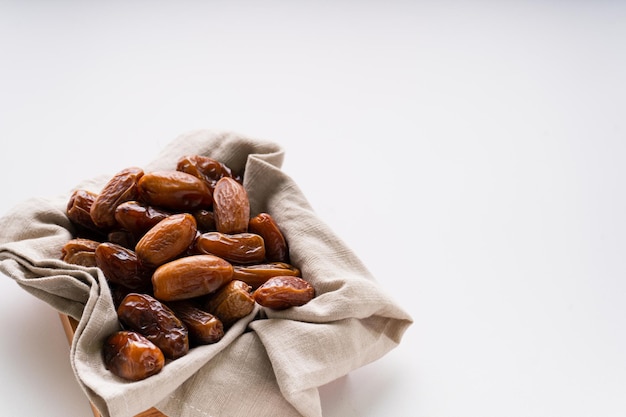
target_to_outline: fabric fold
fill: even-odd
[[[281,170],[285,151],[273,142],[249,138],[232,132],[197,130],[181,135],[165,147],[155,159],[144,167],[145,172],[174,168],[181,155],[200,154],[219,160],[244,176],[244,184],[250,200],[252,213],[269,212],[281,228],[289,245],[291,261],[316,289],[316,298],[303,306],[277,312],[257,306],[251,314],[234,325],[219,343],[194,348],[184,357],[168,362],[162,372],[145,380],[131,383],[119,379],[105,369],[101,354],[102,343],[119,325],[106,279],[99,269],[66,264],[60,260],[61,247],[72,237],[73,229],[64,211],[70,193],[53,199],[35,199],[27,201],[0,219],[0,270],[28,292],[50,304],[57,310],[78,319],[79,323],[70,352],[72,365],[77,381],[104,417],[131,417],[153,406],[172,416],[196,416],[229,417],[248,416],[321,417],[319,387],[381,357],[399,344],[412,319],[384,290],[356,255],[316,214],[295,182]],[[97,192],[110,177],[104,177],[80,183]]]

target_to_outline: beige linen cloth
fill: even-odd
[[[322,413],[318,387],[378,359],[398,345],[413,319],[394,302],[351,250],[318,218],[294,181],[281,170],[285,151],[275,143],[250,138],[231,132],[198,130],[183,134],[167,145],[152,163],[142,167],[146,172],[163,169],[175,169],[177,160],[183,155],[200,154],[222,161],[239,172],[245,167],[245,186],[249,194],[252,214],[269,212],[284,232],[290,248],[291,262],[301,269],[303,277],[315,287],[318,296],[304,306],[280,311],[266,310],[257,305],[254,311],[231,328],[218,344],[193,348],[186,356],[167,363],[161,373],[138,382],[125,382],[108,372],[103,365],[101,347],[105,338],[118,328],[116,313],[104,276],[99,269],[66,264],[60,260],[61,247],[72,237],[73,228],[64,212],[70,193],[56,198],[27,200],[0,219],[0,270],[26,290],[61,312],[80,321],[70,349],[71,364],[77,380],[90,400],[105,417],[130,417],[153,406],[171,417],[289,417],[293,416],[320,417]],[[76,187],[98,192],[112,174],[80,183]]]

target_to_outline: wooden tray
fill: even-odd
[[[59,314],[61,321],[69,343],[71,344],[75,331],[78,322],[72,318],[68,316],[63,314]],[[162,413],[153,407],[141,413],[136,415],[135,417],[169,417]],[[98,410],[96,409],[94,405],[90,403],[93,412],[95,417],[102,417]]]

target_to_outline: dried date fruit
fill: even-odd
[[[217,183],[213,192],[213,209],[217,231],[228,234],[242,233],[247,231],[250,217],[250,202],[246,191],[242,185],[232,178],[228,177],[223,177]]]
[[[67,242],[62,248],[62,260],[68,263],[78,265],[89,267],[97,266],[95,253],[96,249],[100,244],[100,242],[94,240],[83,238],[75,238]]]
[[[191,245],[196,237],[197,229],[195,218],[190,213],[173,214],[162,220],[146,232],[136,245],[135,250],[139,259],[146,265],[157,267],[177,257],[187,250]]]
[[[211,255],[194,255],[180,258],[164,264],[157,268],[152,277],[154,296],[160,300],[167,301],[172,301],[188,299],[205,295],[213,292],[232,279],[233,271],[232,265],[222,258]]]
[[[252,312],[255,302],[251,294],[251,287],[243,281],[233,280],[221,288],[214,294],[210,295],[207,299],[205,307],[209,312],[220,318],[224,326],[228,328],[238,320],[246,316]]]
[[[151,281],[152,269],[145,266],[140,262],[135,252],[120,245],[109,242],[104,242],[97,247],[95,254],[97,265],[103,272],[108,281],[136,291],[141,290],[146,290],[150,287]]]
[[[117,310],[119,320],[126,328],[140,333],[162,350],[165,358],[176,359],[186,354],[189,349],[189,341],[187,328],[169,307],[147,294],[129,293],[122,301]]]
[[[185,172],[205,181],[208,186],[213,190],[217,182],[223,177],[229,177],[234,178],[236,177],[228,166],[216,160],[206,156],[200,155],[189,155],[179,159],[176,169],[181,172]]]
[[[86,267],[93,267],[97,266],[94,252],[82,251],[80,252],[76,252],[69,255],[63,258],[64,261],[70,264],[78,265]]]
[[[296,276],[301,276],[300,270],[291,264],[280,262],[273,262],[269,263],[248,265],[233,265],[233,279],[241,280],[245,282],[255,289],[264,283],[270,278],[277,276],[291,275]]]
[[[216,227],[214,215],[212,211],[204,209],[194,210],[192,214],[196,220],[198,229],[201,233],[212,231],[216,231]]]
[[[70,241],[63,249],[61,258],[67,262],[88,266],[98,266],[106,277],[119,320],[124,330],[104,348],[107,366],[115,374],[130,380],[142,379],[160,371],[166,359],[175,359],[187,353],[191,346],[218,342],[235,322],[254,311],[255,303],[270,308],[280,309],[304,304],[315,296],[315,290],[301,278],[301,270],[290,264],[287,242],[276,221],[267,212],[250,217],[250,202],[241,176],[219,161],[201,155],[190,155],[179,159],[175,170],[144,173],[140,168],[131,167],[116,174],[98,194],[84,190],[74,191],[67,206],[68,218],[76,228],[76,237],[93,239],[93,243]]]
[[[144,379],[160,372],[164,366],[165,362],[165,358],[163,352],[152,342],[137,332],[124,330],[113,333],[106,339],[103,349],[103,355],[106,368],[116,375],[127,380],[136,381]]]
[[[106,229],[116,225],[115,212],[117,206],[123,202],[136,199],[138,194],[137,187],[138,183],[144,174],[144,172],[141,168],[131,167],[122,170],[116,174],[107,182],[94,201],[90,209],[90,214],[93,221],[98,227]]]
[[[269,279],[262,285],[254,291],[253,296],[254,300],[259,304],[270,309],[280,310],[295,306],[300,306],[309,302],[315,295],[315,290],[309,283],[301,278],[293,276],[278,276]]]
[[[206,311],[199,308],[190,301],[178,301],[167,304],[173,310],[176,315],[187,327],[191,343],[195,345],[213,344],[221,340],[224,335],[224,326],[220,319]]]
[[[78,189],[73,192],[68,201],[66,212],[68,217],[74,225],[78,226],[86,230],[93,232],[101,233],[102,231],[94,222],[91,216],[90,211],[93,204],[97,197],[97,194],[88,190]]]
[[[284,236],[277,224],[271,215],[267,213],[260,213],[249,220],[248,231],[260,235],[263,239],[265,244],[266,258],[268,261],[277,262],[289,262],[288,246]]]
[[[135,237],[139,238],[159,222],[174,213],[147,205],[137,201],[128,201],[119,205],[115,211],[115,218],[118,224],[124,229],[132,233]]]
[[[212,254],[223,258],[230,262],[241,264],[250,264],[259,263],[263,261],[265,257],[265,245],[262,237],[256,234],[250,233],[228,234],[217,232],[208,232],[199,235],[196,239],[195,244],[196,250],[203,253]]]
[[[198,178],[184,172],[176,171],[162,171],[146,173],[140,180],[138,184],[140,199],[150,205],[173,211],[188,211],[197,208],[204,207],[206,208],[212,206],[212,196],[211,191],[205,183]]]

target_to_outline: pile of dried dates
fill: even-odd
[[[82,188],[74,191],[67,205],[67,214],[77,231],[76,236],[62,247],[62,259],[69,263],[101,269],[111,290],[121,329],[108,337],[103,348],[104,363],[111,372],[124,379],[134,381],[144,379],[161,371],[165,364],[186,354],[191,347],[218,342],[235,322],[251,313],[256,303],[272,310],[304,305],[315,296],[315,289],[302,278],[300,270],[290,263],[287,241],[271,214],[261,213],[251,216],[249,198],[243,185],[243,177],[219,161],[199,154],[181,157],[171,170],[148,172],[136,167],[127,168],[114,175],[97,194]]]

